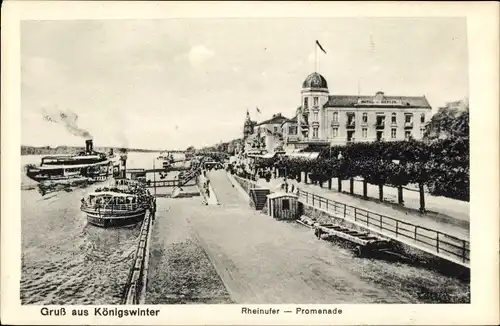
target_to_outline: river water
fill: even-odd
[[[22,266],[20,294],[22,304],[116,304],[120,303],[138,241],[140,224],[128,228],[104,229],[87,224],[86,216],[80,211],[80,199],[99,185],[93,185],[84,189],[77,188],[50,193],[43,196],[39,192],[35,182],[25,176],[23,167],[21,167],[22,179],[22,231]],[[158,153],[128,153],[127,168],[144,168],[151,167]],[[39,164],[41,156],[22,156],[22,164]]]

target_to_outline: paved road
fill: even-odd
[[[227,208],[230,207],[244,207],[248,206],[248,200],[245,199],[238,193],[229,180],[226,172],[221,170],[209,172],[207,176],[210,180],[218,201],[220,205],[222,205]]]
[[[212,184],[219,197],[221,206],[203,206],[199,198],[179,199],[165,199],[158,205],[160,213],[155,226],[156,232],[151,259],[150,282],[153,295],[148,294],[151,303],[169,303],[170,287],[185,283],[186,301],[199,302],[274,303],[418,303],[441,302],[469,302],[469,286],[455,279],[442,276],[436,273],[400,263],[354,257],[351,251],[339,245],[316,239],[310,230],[297,224],[278,221],[250,209],[245,199],[229,182],[223,171],[211,172]],[[172,245],[187,241],[202,249],[206,255],[202,255],[199,250],[187,251],[178,246],[176,252],[186,252],[183,256],[176,255],[173,263],[179,265],[179,260],[189,266],[189,277],[179,273],[175,276],[164,277],[168,270],[173,270],[169,265],[167,252]],[[207,272],[207,260],[211,263],[219,278]],[[217,299],[208,300],[206,287],[210,285],[212,289],[210,296]],[[216,285],[222,283],[226,293]]]

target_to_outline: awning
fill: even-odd
[[[319,155],[321,153],[317,152],[289,152],[284,155],[291,158],[301,158],[312,159],[316,159]]]
[[[273,158],[275,154],[276,153],[267,153],[265,154],[248,154],[249,157],[256,158]]]

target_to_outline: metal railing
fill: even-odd
[[[179,180],[159,180],[157,181],[153,181],[147,182],[146,186],[147,188],[160,187],[173,187],[178,186],[179,182]]]
[[[469,241],[435,230],[430,229],[384,215],[342,203],[305,191],[299,189],[299,198],[313,207],[325,210],[343,218],[351,220],[367,227],[378,231],[382,234],[392,238],[403,238],[414,241],[415,243],[436,253],[445,255],[468,265],[470,261],[470,245]]]
[[[87,211],[104,212],[125,211],[136,210],[140,208],[147,207],[147,203],[131,203],[127,204],[117,204],[98,206],[94,204],[95,205],[83,204],[82,203],[81,208],[86,210]]]

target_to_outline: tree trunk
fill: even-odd
[[[367,184],[368,184],[366,180],[363,180],[363,195],[364,199],[367,199],[368,198],[367,193]]]
[[[403,197],[403,188],[402,186],[398,186],[398,202],[401,206],[404,202]]]
[[[378,185],[379,191],[379,200],[382,201],[383,201],[383,185]]]
[[[420,211],[421,213],[425,213],[425,200],[424,187],[423,183],[419,183],[419,187],[420,201]]]
[[[306,170],[304,173],[304,183],[307,184],[308,182],[308,173]]]
[[[342,192],[342,180],[339,176],[339,178],[337,178],[338,184],[338,192]]]
[[[350,178],[350,194],[354,194],[354,179],[352,178]]]
[[[332,178],[330,177],[328,181],[328,189],[330,189],[331,191],[332,185]]]
[[[302,173],[302,171],[300,171],[298,175],[298,178],[297,180],[300,184],[302,177],[301,179]]]
[[[324,181],[318,181],[319,183],[320,188],[323,188],[323,185]]]

